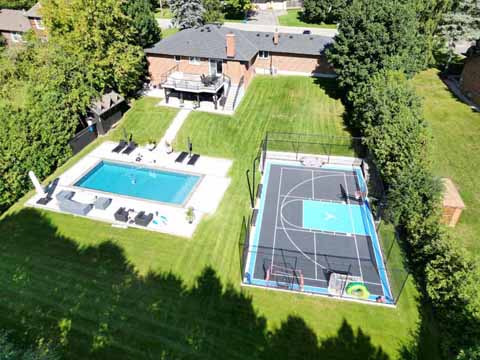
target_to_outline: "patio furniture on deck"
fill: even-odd
[[[127,146],[127,142],[124,140],[120,140],[116,147],[113,149],[112,150],[113,153],[119,153]]]
[[[134,221],[136,225],[142,226],[146,227],[152,220],[153,218],[153,214],[151,213],[147,214],[146,215],[144,211],[140,211],[135,217]]]
[[[127,222],[128,220],[128,211],[126,211],[125,207],[121,207],[115,212],[114,216],[115,220],[122,222]]]
[[[99,197],[95,200],[94,204],[94,208],[97,209],[103,210],[107,209],[110,204],[111,204],[112,200],[111,198]]]
[[[176,163],[182,163],[188,155],[188,153],[186,152],[181,152],[175,160]]]
[[[75,194],[75,192],[66,190],[63,190],[58,193],[57,193],[56,197],[57,201],[68,200],[70,200]]]
[[[124,150],[123,150],[122,154],[128,155],[130,154],[136,149],[137,145],[135,142],[131,141],[130,141],[126,149]]]
[[[196,163],[200,157],[200,155],[199,154],[195,154],[193,155],[192,155],[187,163],[188,165],[192,165],[192,166],[196,164]]]
[[[76,194],[72,191],[67,191],[63,190],[58,193],[56,197],[58,204],[60,210],[66,212],[74,214],[83,216],[87,215],[89,211],[93,208],[93,205],[79,202],[71,199]]]

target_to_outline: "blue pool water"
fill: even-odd
[[[360,205],[345,204],[329,202],[308,200],[303,200],[303,228],[325,231],[347,233],[359,235],[368,235],[368,229],[365,228],[363,210]]]
[[[75,186],[123,195],[168,203],[177,204],[183,204],[193,189],[200,179],[200,176],[190,175],[182,173],[158,170],[150,168],[145,168],[112,162],[102,161],[87,174],[74,184]]]

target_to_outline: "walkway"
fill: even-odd
[[[164,136],[162,138],[159,143],[159,148],[162,148],[165,144],[167,142],[170,144],[172,144],[178,132],[182,126],[184,122],[192,110],[190,109],[181,109],[177,114],[173,120],[169,127],[166,131]]]

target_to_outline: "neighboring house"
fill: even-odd
[[[30,9],[25,13],[25,15],[28,19],[30,23],[32,28],[37,35],[42,38],[45,38],[46,36],[45,28],[43,22],[41,12],[41,4],[38,2]]]
[[[24,43],[24,34],[31,29],[30,23],[25,16],[25,12],[20,10],[2,9],[0,11],[0,31],[1,35],[5,38],[8,46],[13,46]]]
[[[40,3],[36,3],[29,11],[5,9],[0,9],[0,34],[6,39],[8,47],[24,43],[24,36],[27,31],[32,30],[41,38],[46,38],[45,29],[42,20]]]
[[[149,66],[150,78],[154,87],[161,87],[165,89],[166,102],[172,96],[200,100],[210,97],[217,108],[217,100],[228,101],[228,97],[232,92],[242,92],[250,83],[255,74],[293,74],[313,76],[324,74],[333,75],[333,68],[327,63],[324,53],[325,47],[332,42],[332,38],[314,35],[275,33],[235,30],[218,25],[205,25],[205,26],[181,31],[159,42],[149,49],[145,50]]]
[[[480,106],[480,40],[477,40],[476,44],[468,50],[460,80],[460,87],[463,93],[475,103]]]

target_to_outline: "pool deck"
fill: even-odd
[[[55,197],[58,192],[62,190],[76,191],[73,200],[84,203],[93,203],[96,197],[107,197],[113,199],[110,205],[106,210],[92,209],[85,217],[90,219],[108,222],[117,227],[133,227],[185,237],[191,237],[202,218],[215,212],[223,197],[230,183],[228,172],[232,164],[232,160],[201,156],[194,166],[187,165],[187,159],[181,164],[175,162],[178,152],[167,154],[166,150],[162,145],[151,151],[144,147],[139,147],[129,155],[113,153],[110,151],[118,144],[110,141],[103,143],[58,177],[58,183],[52,195],[53,199],[46,205],[40,205],[36,203],[43,195],[35,195],[27,201],[26,205],[42,209],[61,212]],[[199,183],[184,206],[164,203],[76,187],[74,184],[101,160],[114,161],[157,169],[171,171],[183,172],[203,176]],[[158,214],[158,219],[155,215],[156,225],[152,222],[146,227],[139,226],[134,224],[119,222],[114,219],[114,213],[121,207],[135,210],[134,212],[144,211],[148,213]],[[186,220],[185,212],[188,207],[193,207],[195,216],[193,223],[189,224]],[[160,221],[161,216],[166,217],[167,221]],[[141,155],[141,161],[135,160]]]

